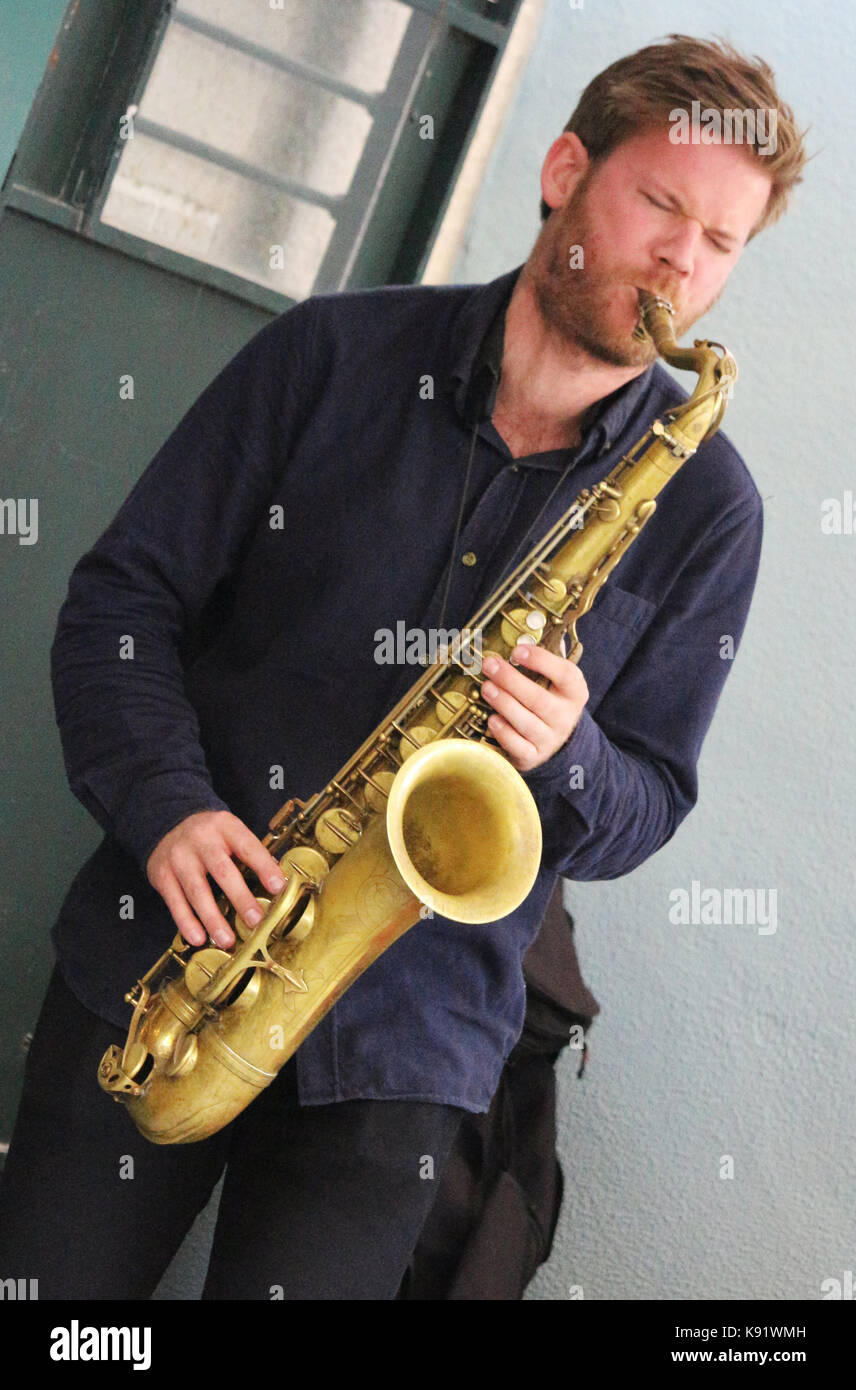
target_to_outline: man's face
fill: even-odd
[[[673,144],[667,127],[642,132],[618,146],[600,165],[592,165],[577,137],[567,134],[555,142],[545,160],[541,183],[545,198],[555,209],[544,225],[526,267],[543,318],[562,340],[582,348],[596,360],[619,366],[645,366],[658,355],[650,342],[635,342],[631,336],[638,319],[638,288],[648,289],[668,299],[675,310],[674,329],[677,339],[715,303],[768,199],[771,181],[758,160],[740,146]],[[580,259],[573,247],[582,247],[582,266],[575,265]]]

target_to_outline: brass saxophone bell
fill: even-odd
[[[541,859],[542,827],[533,797],[521,776],[504,757],[485,744],[452,739],[433,742],[413,753],[400,768],[391,789],[387,811],[387,834],[392,857],[405,883],[422,902],[440,915],[464,923],[488,922],[506,916],[522,903],[534,885]]]

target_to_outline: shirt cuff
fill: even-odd
[[[594,770],[602,755],[604,735],[589,712],[584,708],[576,727],[564,744],[545,762],[521,775],[534,792],[566,792],[591,785],[594,780]]]
[[[203,778],[171,772],[160,774],[144,782],[124,803],[116,819],[114,830],[115,837],[133,856],[144,874],[150,855],[166,834],[191,814],[207,810],[226,811],[230,809]]]

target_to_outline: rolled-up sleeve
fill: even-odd
[[[548,868],[574,880],[617,879],[639,865],[670,839],[698,799],[697,765],[701,747],[744,630],[758,572],[763,530],[762,502],[758,496],[736,508],[695,551],[690,562],[681,570],[638,645],[593,714],[586,708],[572,736],[550,759],[524,776],[540,810],[544,839],[543,861]]]
[[[311,352],[311,300],[264,326],[222,371],[196,401],[141,476],[110,525],[73,569],[51,650],[52,689],[67,775],[73,793],[106,832],[114,836],[144,871],[149,855],[166,833],[193,811],[228,809],[213,786],[201,744],[198,719],[186,696],[182,660],[183,642],[217,588],[235,568],[243,546],[261,519],[286,460],[304,392],[303,367]]]

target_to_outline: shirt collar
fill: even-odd
[[[487,414],[492,412],[500,379],[506,311],[522,265],[492,281],[473,288],[461,311],[456,330],[458,352],[449,371],[456,411],[464,421],[472,423],[474,409],[480,404]],[[581,452],[585,449],[592,431],[597,433],[597,453],[607,452],[621,435],[650,385],[653,371],[653,366],[592,405],[583,417]],[[561,467],[565,451],[558,451],[555,466]]]

